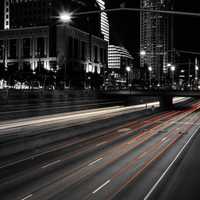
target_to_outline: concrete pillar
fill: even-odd
[[[161,96],[160,98],[159,96],[160,106],[161,108],[166,110],[169,109],[173,108],[173,97],[171,96]]]

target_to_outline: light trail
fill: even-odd
[[[83,111],[79,111],[67,113],[60,114],[40,117],[29,118],[21,120],[12,120],[9,124],[8,122],[4,122],[0,124],[0,131],[2,130],[16,128],[27,126],[40,125],[44,125],[61,122],[65,122],[70,121],[70,122],[74,121],[76,122],[82,119],[86,119],[90,117],[105,116],[110,114],[114,114],[122,112],[127,112],[129,113],[134,111],[134,109],[141,109],[145,108],[145,109],[153,106],[155,107],[159,107],[159,102],[153,102],[155,103],[150,103],[137,105],[124,107],[125,106],[116,106],[105,108],[87,110]],[[186,100],[184,99],[186,98],[176,98],[174,102],[178,103]],[[4,134],[5,133],[0,133],[0,134]],[[112,117],[112,116],[113,115],[109,116]]]

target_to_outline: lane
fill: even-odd
[[[134,146],[134,143],[129,143],[131,142],[125,144],[127,145],[124,146],[119,146],[119,144],[117,149],[113,149],[111,146],[111,150],[110,154],[111,158],[108,159],[108,160],[110,164],[110,160],[114,158],[119,161],[119,155],[121,157],[125,155],[123,154],[127,154],[127,151],[131,151]],[[77,179],[73,177],[73,178],[71,177],[70,181],[68,180],[67,183],[72,183],[73,180],[75,180]],[[86,172],[84,173],[85,172],[81,170],[81,174],[87,175],[88,171],[86,167]],[[164,143],[168,142],[168,140],[162,140],[165,138],[163,138],[160,140]],[[137,144],[139,140],[138,138],[135,141]],[[185,117],[185,112],[182,116],[182,118]],[[141,134],[139,138],[141,138],[140,140],[140,142],[142,138],[143,139],[145,138],[141,137],[141,136]],[[95,159],[91,159],[89,163],[91,163],[91,160],[94,160],[95,162]],[[144,151],[142,155],[143,156],[145,156],[146,152],[144,155]],[[129,148],[125,148],[125,146],[129,146]],[[116,155],[116,152],[120,152],[117,155]],[[82,177],[79,174],[78,178]],[[110,153],[108,152],[106,152],[106,155]],[[95,167],[94,172],[96,172],[96,168]],[[173,124],[175,120],[173,120],[172,122]],[[158,135],[162,135],[163,134],[156,134]],[[104,161],[106,160],[102,159],[102,161]],[[106,165],[111,165],[107,163]],[[102,156],[103,159],[105,157]],[[158,132],[160,133],[162,132],[159,132],[159,129]],[[42,198],[44,197],[41,198],[43,199],[46,197]],[[24,192],[22,191],[21,191],[22,193]],[[101,163],[103,162],[98,162]],[[87,165],[88,167],[88,162]],[[63,187],[58,187],[61,188]],[[115,153],[113,153],[114,151]],[[116,156],[117,156],[118,156],[117,158]],[[96,166],[95,164],[94,166]],[[68,178],[68,176],[66,177]]]
[[[31,157],[24,158],[20,161],[22,162],[26,160],[36,159],[39,156],[44,155],[48,153],[52,153],[52,152],[57,150],[62,149],[69,147],[73,145],[80,145],[80,147],[88,146],[92,144],[94,146],[98,147],[111,142],[115,139],[117,140],[123,138],[129,137],[132,135],[126,135],[125,133],[130,134],[128,133],[133,133],[133,131],[137,132],[137,134],[138,134],[147,128],[157,128],[159,124],[161,124],[163,120],[168,120],[173,117],[174,117],[180,113],[179,111],[176,112],[172,111],[170,112],[166,112],[158,114],[154,116],[143,118],[143,122],[141,122],[141,119],[116,127],[115,128],[108,131],[102,132],[99,135],[95,134],[89,135],[88,137],[80,138],[75,137],[70,140],[66,141],[63,146],[61,145],[60,144],[57,148],[56,146],[49,151],[45,152],[44,151],[40,154],[34,155],[29,156]],[[3,168],[11,165],[12,167],[12,163],[13,162],[5,164],[1,163],[1,169],[4,169]],[[19,158],[17,162],[14,161],[13,164],[18,163],[20,162]]]
[[[190,125],[186,122],[189,122],[186,119],[184,124],[183,122],[181,127],[179,127],[179,123],[176,124],[177,128],[177,130],[181,131],[183,134],[181,139],[168,150],[167,155],[165,152],[165,155],[157,160],[150,166],[148,170],[144,171],[142,175],[140,175],[140,178],[132,182],[117,195],[115,199],[123,199],[130,200],[134,198],[135,199],[161,199],[160,196],[154,195],[154,193],[152,197],[152,190],[155,186],[158,187],[159,191],[160,191],[160,185],[158,185],[158,183],[166,174],[167,172],[167,176],[168,176],[168,172],[169,168],[176,169],[177,164],[176,162],[177,158],[180,162],[180,154],[191,141],[191,137],[192,139],[196,133],[197,135],[199,131],[200,115],[199,110],[198,112],[193,114],[197,116],[191,117]],[[165,192],[165,186],[166,180],[168,180],[169,179],[165,177],[161,184],[162,186],[162,192],[164,189],[166,196],[170,197],[165,199],[180,199],[182,198],[171,198],[170,193],[167,193],[167,189]],[[170,171],[170,175],[169,180],[173,177],[175,176]],[[173,185],[174,188],[170,188],[174,190],[177,186]],[[180,194],[182,193],[177,193],[177,197],[179,194],[182,195]],[[184,126],[182,125],[185,124]]]
[[[119,162],[112,166],[108,166],[103,172],[99,172],[94,176],[87,178],[86,181],[79,182],[79,183],[73,186],[63,188],[64,192],[60,191],[58,195],[52,197],[52,199],[64,199],[67,197],[70,199],[80,199],[78,198],[87,199],[108,199],[113,198],[114,194],[116,188],[120,188],[117,193],[126,186],[137,177],[141,173],[154,161],[158,158],[164,153],[182,136],[179,131],[175,132],[176,128],[173,128],[169,134],[169,140],[163,141],[161,136],[160,140],[156,142],[158,143],[153,143],[149,148],[149,146],[145,148],[145,145],[142,146],[142,150],[139,154],[132,158],[135,152],[131,152],[127,159],[120,160],[122,166],[124,165],[126,166],[121,168]],[[96,188],[107,180],[108,178],[112,184],[109,188],[110,184],[104,189],[96,196],[91,195],[92,191],[96,191],[92,188]],[[112,176],[110,176],[116,168],[118,171]],[[154,154],[152,155],[150,154],[152,149]],[[167,148],[162,149],[163,145]],[[129,162],[129,165],[124,163]],[[139,160],[145,158],[146,160]],[[126,179],[125,185],[123,183]],[[34,199],[38,198],[37,195]],[[141,162],[137,163],[138,159],[139,161]],[[128,176],[130,179],[127,180]],[[152,158],[153,155],[156,156]],[[79,191],[78,193],[75,191]],[[89,196],[87,195],[89,192]],[[119,152],[114,151],[117,153]],[[132,171],[134,172],[129,172]]]
[[[69,149],[69,153],[67,155],[67,145],[65,146],[66,150],[64,148],[64,156],[60,153],[61,155],[57,154],[53,156],[50,157],[52,158],[46,157],[47,155],[43,152],[44,157],[41,157],[42,155],[38,155],[38,157],[40,156],[40,160],[39,158],[38,160],[36,155],[34,155],[34,162],[38,164],[36,165],[44,164],[46,160],[46,162],[54,162],[52,161],[56,158],[67,160],[63,158],[67,158],[69,161],[72,153],[74,157],[76,155],[82,154],[86,151],[93,151],[96,149],[103,148],[103,144],[104,144],[104,148],[112,144],[112,145],[116,145],[120,142],[126,140],[130,138],[135,137],[134,130],[138,134],[140,133],[140,129],[144,130],[144,127],[147,127],[152,128],[159,125],[161,122],[153,126],[151,125],[156,122],[151,121],[147,118],[145,123],[139,124],[139,127],[138,124],[139,120],[125,125],[123,127],[119,127],[115,128],[115,130],[110,131],[110,134],[108,131],[102,134],[98,137],[97,138],[93,136],[89,139],[89,137],[84,143],[84,138],[83,143],[80,143],[81,141],[76,141],[75,145],[78,145],[75,150]],[[160,115],[152,117],[155,121],[159,118],[165,120],[171,116],[175,115],[174,112],[167,112]],[[10,163],[9,165],[3,166],[1,168],[1,174],[10,176],[10,174],[9,170],[8,172],[3,171],[4,168],[8,166],[10,167],[12,172],[13,172],[13,167],[16,169],[17,165],[15,167],[12,165],[16,164],[20,164],[19,160],[17,163]],[[152,135],[148,133],[142,133],[144,134],[138,136],[136,139],[138,139],[143,135],[148,138]],[[32,156],[29,158],[27,158],[28,163],[32,168],[32,162],[33,157]],[[123,132],[120,131],[123,129],[125,130],[125,127],[129,127],[130,130]],[[26,171],[30,170],[28,166],[26,164]],[[36,170],[36,166],[35,164],[34,170]],[[53,151],[49,152],[47,153],[53,153],[51,152]],[[70,145],[69,143],[68,148]],[[91,150],[89,149],[92,148]],[[32,172],[31,170],[30,173]]]

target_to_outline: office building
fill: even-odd
[[[63,24],[59,19],[59,14],[66,10],[75,11],[73,10],[85,11],[101,9],[104,9],[104,5],[102,1],[96,2],[96,0],[78,0],[80,1],[72,0],[4,0],[4,29],[0,33],[0,63],[4,63],[6,68],[12,67],[20,70],[28,67],[34,70],[41,66],[48,70],[54,69],[58,70],[62,67],[67,68],[65,75],[70,79],[70,85],[84,86],[84,80],[90,72],[93,74],[97,74],[101,75],[103,70],[107,65],[108,30],[105,27],[106,23],[104,15],[94,15],[87,17],[74,18],[72,24]]]
[[[121,85],[129,83],[128,82],[128,78],[131,83],[131,81],[133,77],[133,58],[128,51],[124,47],[120,46],[113,45],[109,45],[108,48],[108,53],[109,51],[108,58],[108,71],[109,73],[108,78],[112,83],[116,85],[117,84]],[[131,71],[127,71],[128,68]]]
[[[164,74],[167,70],[167,64],[173,60],[172,56],[173,44],[173,36],[172,17],[168,15],[164,15],[159,13],[147,12],[141,12],[140,27],[140,49],[142,53],[140,63],[141,67],[147,71],[149,67],[152,67],[152,78],[156,80],[158,83],[162,82]],[[158,10],[172,10],[172,0],[140,0],[141,8],[145,9]]]
[[[133,58],[128,51],[128,50],[121,46],[111,45],[109,45],[108,50],[111,53],[108,56],[108,65],[110,69],[122,69],[126,67],[127,66],[132,65],[133,61]]]
[[[37,67],[55,71],[65,68],[65,71],[71,86],[84,87],[84,82],[87,74],[91,72],[91,74],[102,74],[103,70],[107,64],[107,42],[100,38],[93,35],[91,39],[91,52],[89,46],[89,34],[79,29],[68,26],[58,25],[53,30],[48,26],[2,30],[0,32],[0,64],[4,63],[9,72],[11,68],[15,71],[24,70],[32,71],[33,73],[39,68]]]
[[[101,33],[103,34],[104,38],[104,40],[108,42],[109,44],[109,36],[110,38],[109,31],[109,22],[108,18],[107,13],[103,13],[105,12],[101,13]],[[99,5],[101,10],[105,10],[106,6],[105,8],[105,1],[101,0],[96,0],[98,4]]]

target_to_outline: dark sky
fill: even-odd
[[[125,47],[129,49],[130,52],[134,53],[139,51],[139,29],[140,31],[139,22],[139,14],[135,13],[116,13],[114,14],[110,14],[111,28],[111,37],[113,41],[117,41],[122,43]],[[175,16],[174,22],[175,24],[174,36],[175,38],[175,47],[176,49],[197,51],[200,52],[200,17],[195,17]],[[175,0],[174,10],[181,11],[196,12],[200,13],[200,0]],[[118,7],[122,2],[126,2],[126,7],[139,7],[140,1],[138,0],[108,0],[108,6],[111,8]]]

